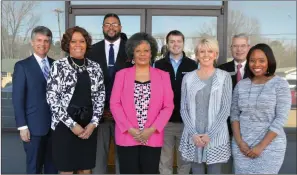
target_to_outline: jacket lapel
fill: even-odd
[[[166,61],[170,74],[171,78],[170,76],[171,79],[175,79],[175,75],[173,65],[172,67],[171,61],[169,57],[169,52],[165,58],[164,58]]]
[[[249,68],[247,67],[248,61],[245,66],[244,71],[243,79],[247,78],[249,75],[247,74],[249,74],[247,70]]]
[[[137,126],[136,112],[134,100],[134,88],[135,78],[136,70],[134,65],[133,67],[129,68],[125,76],[124,89],[125,87],[128,92],[126,93],[128,94],[124,94],[125,98],[126,100],[127,98],[127,103],[131,106],[129,107],[131,110],[131,117],[129,117],[130,121],[131,122]]]
[[[212,93],[217,90],[220,86],[218,76],[218,71],[217,68],[214,74],[212,83],[211,88],[211,93]]]
[[[90,80],[91,85],[91,89],[93,92],[97,90],[96,87],[96,83],[99,83],[96,78],[94,72],[93,68],[91,68],[95,65],[91,65],[93,64],[87,59],[87,71],[89,75],[91,82]]]
[[[198,76],[197,71],[195,71],[194,73],[193,71],[192,80],[190,82],[192,83],[188,85],[190,86],[186,88],[188,89],[186,90],[189,90],[190,94],[189,94],[191,98],[193,98],[194,98],[194,99],[191,100],[194,100],[195,102],[195,97],[198,91],[202,89],[205,85],[205,83],[204,83],[200,80]]]
[[[120,42],[119,49],[116,59],[115,66],[116,64],[116,70],[119,70],[125,67],[125,62],[127,58],[125,50],[125,43],[122,39]]]
[[[145,125],[146,126],[148,125],[146,124],[151,124],[151,118],[149,118],[153,115],[150,115],[152,109],[153,110],[155,109],[151,106],[155,106],[159,105],[154,103],[158,102],[162,102],[163,101],[159,98],[162,97],[162,94],[159,93],[164,91],[158,89],[159,87],[163,88],[163,85],[159,85],[158,87],[158,84],[161,84],[162,80],[162,78],[160,78],[160,75],[154,68],[150,67],[150,89],[151,91],[149,104],[148,111],[147,115],[148,113],[147,121]]]
[[[105,52],[105,42],[103,42],[102,45],[103,45],[102,48],[103,48],[101,52],[102,61],[103,65],[101,66],[104,66],[107,70],[108,65],[107,67],[107,59],[108,59]]]
[[[46,81],[42,71],[39,65],[39,64],[33,54],[30,58],[31,65],[31,69],[34,75],[43,82],[45,83]]]
[[[48,61],[50,66],[50,68],[55,60],[49,57],[48,56]]]

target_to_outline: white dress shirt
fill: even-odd
[[[115,42],[111,43],[107,40],[105,40],[105,50],[107,65],[109,65],[109,54],[110,44],[115,44],[113,45],[114,53],[114,57],[115,55],[114,62],[116,62],[116,59],[119,51],[120,43],[121,39],[120,41],[120,36]]]
[[[50,67],[47,56],[44,58],[39,57],[37,54],[33,53],[33,54],[39,65],[42,71],[43,64],[42,61],[43,59],[47,59],[46,60],[47,67],[49,68],[50,71]],[[19,127],[18,126],[18,130],[23,130],[28,129],[28,127],[26,124],[25,126]]]
[[[242,66],[240,69],[240,72],[242,77],[240,78],[243,78],[245,72],[244,69],[247,61],[245,60],[244,62],[240,63]],[[237,66],[239,63],[238,62],[234,60],[235,66],[235,71],[237,74]]]

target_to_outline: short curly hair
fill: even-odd
[[[90,35],[84,28],[77,26],[70,28],[66,30],[66,31],[63,35],[62,41],[61,42],[61,46],[62,50],[68,53],[69,55],[69,48],[70,42],[74,33],[77,32],[81,33],[85,39],[86,41],[87,46],[86,50],[86,54],[91,48],[92,44],[92,39]]]
[[[152,57],[151,58],[151,64],[153,64],[157,55],[158,49],[158,45],[156,39],[152,36],[144,32],[134,33],[127,41],[126,44],[126,49],[125,49],[129,60],[134,58],[134,52],[135,48],[143,42],[145,42],[149,44],[151,49],[151,53]]]

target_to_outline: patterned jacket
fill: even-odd
[[[51,127],[54,131],[57,125],[61,120],[67,127],[72,128],[76,122],[67,114],[67,108],[72,98],[75,88],[77,81],[76,71],[69,63],[67,57],[61,59],[54,62],[51,68],[50,76],[47,81],[47,94],[46,92],[47,101],[50,106],[52,113],[52,118]],[[93,116],[91,122],[97,126],[101,117],[103,113],[105,97],[105,88],[103,82],[104,78],[99,64],[95,62],[88,59],[87,71],[89,75],[91,82],[91,93],[93,108]]]
[[[213,77],[211,89],[209,102],[208,117],[208,124],[206,133],[209,137],[210,141],[206,147],[206,163],[210,164],[226,162],[231,155],[231,151],[229,135],[227,124],[227,119],[230,114],[231,101],[232,97],[232,85],[231,76],[225,71],[218,69],[217,68],[215,74]],[[197,106],[195,102],[195,98],[198,91],[202,89],[205,85],[205,83],[197,78],[196,70],[189,73],[187,73],[183,79],[182,85],[181,110],[181,114],[184,124],[184,129],[183,131],[179,149],[184,160],[192,162],[196,162],[195,154],[196,146],[192,139],[192,135],[197,134],[195,124],[196,117],[196,110]]]

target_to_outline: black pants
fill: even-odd
[[[126,147],[122,146],[117,146],[119,161],[120,169],[120,173],[123,174],[159,174],[159,166],[161,151],[161,147],[138,146],[130,146]]]

